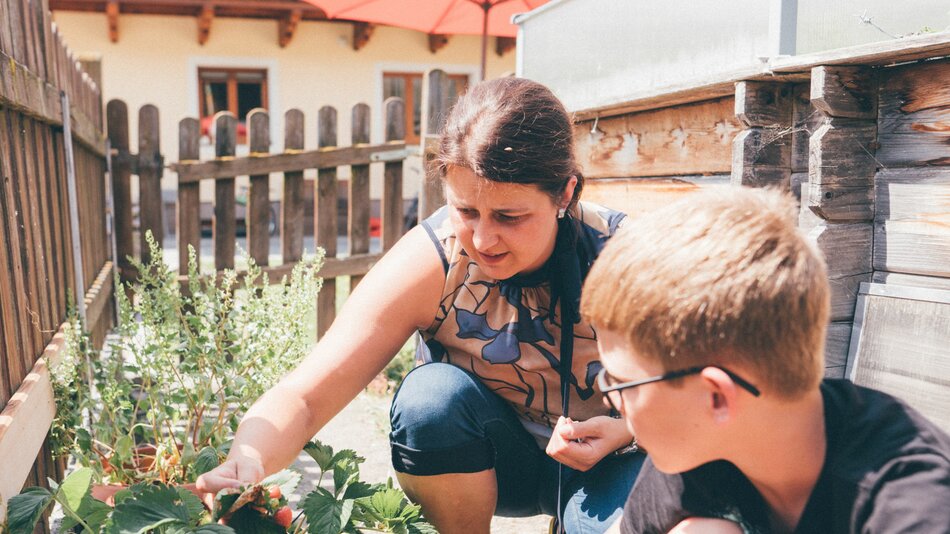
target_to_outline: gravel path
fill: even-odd
[[[316,437],[336,450],[348,448],[354,450],[367,460],[361,467],[361,478],[368,482],[382,482],[391,476],[395,483],[395,474],[391,465],[388,439],[389,425],[388,416],[391,398],[363,392],[321,431]],[[550,516],[536,516],[527,518],[494,518],[492,525],[492,534],[547,534]],[[306,476],[291,501],[312,490],[318,472],[313,461],[303,453],[293,466]]]

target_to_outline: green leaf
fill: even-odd
[[[75,511],[76,515],[92,529],[94,533],[98,533],[106,522],[113,508],[106,504],[94,498],[89,494],[84,497],[79,507]],[[80,523],[74,517],[66,513],[59,527],[59,532],[67,532]]]
[[[59,502],[73,511],[77,511],[81,505],[84,497],[88,497],[93,475],[93,470],[89,468],[80,468],[68,475],[57,489],[55,497]]]
[[[266,517],[261,514],[249,506],[244,506],[232,515],[227,521],[229,526],[231,526],[236,534],[286,534],[287,530],[279,525],[270,517]]]
[[[201,475],[217,467],[220,463],[220,459],[217,451],[214,447],[206,446],[199,451],[191,467],[193,476],[196,478]]]
[[[260,484],[266,488],[275,485],[280,487],[282,495],[289,496],[295,491],[301,479],[301,475],[296,471],[289,469],[285,469],[275,473],[264,479]]]
[[[346,499],[356,499],[370,496],[382,489],[381,485],[371,485],[361,481],[355,481],[348,486],[343,496]]]
[[[108,534],[138,534],[167,525],[181,524],[189,525],[189,512],[187,507],[182,501],[176,489],[161,484],[151,486],[137,486],[132,489],[133,497],[116,505]]]
[[[48,506],[53,502],[53,496],[46,488],[32,487],[25,490],[18,495],[10,498],[7,504],[7,526],[9,534],[32,534],[35,526]]]
[[[411,523],[407,525],[407,529],[409,534],[439,534],[437,530],[430,524],[425,522],[419,522]]]
[[[328,471],[331,467],[334,457],[332,446],[325,445],[317,440],[313,440],[304,446],[304,451],[313,458],[322,471]]]
[[[308,522],[308,533],[313,534],[339,534],[343,529],[344,502],[339,501],[324,488],[318,487],[307,495],[302,504],[302,508]],[[345,501],[350,503],[346,512],[347,521],[352,512],[352,501]]]
[[[207,510],[201,500],[193,493],[184,487],[176,487],[179,497],[187,509],[190,521],[193,524],[197,523],[205,517]]]
[[[405,494],[400,490],[392,488],[380,491],[371,496],[369,500],[370,505],[382,518],[397,518],[402,510],[405,500]]]

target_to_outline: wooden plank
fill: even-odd
[[[827,115],[833,117],[860,119],[877,119],[877,83],[874,70],[868,67],[838,66],[819,66],[812,69],[810,90],[812,104]]]
[[[370,172],[369,165],[352,165],[351,170],[351,175],[348,186],[349,203],[347,217],[349,244],[350,248],[349,255],[369,253],[370,243],[369,227],[370,223]],[[370,123],[371,109],[364,103],[358,103],[351,110],[351,140],[353,146],[370,143]],[[357,275],[350,278],[350,284],[351,292],[363,277]]]
[[[7,0],[0,0],[0,53],[10,56],[12,55],[13,42],[12,39],[12,33],[10,26],[13,21],[9,9]]]
[[[886,66],[924,59],[944,57],[950,55],[950,38],[945,31],[882,41],[787,57],[777,57],[769,61],[769,68],[773,74],[781,74],[806,71],[818,66],[837,65],[853,65]]]
[[[161,182],[164,167],[160,144],[160,127],[159,112],[156,106],[149,104],[140,108],[138,121],[139,127],[139,145],[137,170],[139,175],[140,237],[140,249],[143,263],[148,264],[151,260],[149,248],[145,240],[146,232],[151,231],[156,242],[161,246],[164,242],[163,209]]]
[[[178,224],[177,233],[179,257],[179,273],[188,274],[189,247],[195,249],[196,259],[200,260],[201,223],[200,218],[200,191],[198,182],[178,183],[178,199],[177,212]],[[199,121],[194,118],[184,118],[179,123],[179,161],[197,161],[200,156],[200,128]]]
[[[790,191],[793,196],[801,203],[803,192],[803,188],[807,189],[808,181],[808,177],[807,172],[793,172],[790,176]],[[805,194],[807,199],[807,191]]]
[[[871,278],[871,272],[848,276],[830,277],[829,280],[831,299],[830,317],[832,321],[849,321],[854,317],[855,311],[855,307],[861,283],[870,282]]]
[[[626,213],[631,217],[636,217],[647,213],[676,201],[687,195],[705,188],[730,186],[729,175],[714,175],[712,176],[692,176],[645,178],[623,178],[586,180],[582,194],[581,200],[597,204]]]
[[[113,290],[113,262],[107,261],[96,273],[96,277],[85,295],[84,300],[86,306],[87,320],[87,328],[91,329],[105,321],[111,323],[111,317],[105,314],[110,310],[109,306],[111,302]]]
[[[734,108],[737,119],[746,127],[777,127],[784,128],[788,126],[792,119],[792,88],[791,84],[748,81],[743,81],[736,84],[736,88]]]
[[[950,290],[950,278],[934,277],[929,276],[913,275],[901,273],[894,273],[883,271],[874,271],[872,278],[872,282],[877,283],[905,286],[946,290]]]
[[[51,178],[46,162],[40,130],[47,127],[36,121],[30,121],[26,140],[32,160],[35,193],[30,206],[34,227],[34,247],[37,271],[35,275],[40,285],[40,309],[36,310],[40,321],[39,327],[42,341],[45,344],[56,325],[62,322],[54,319],[56,307],[54,295],[56,285],[51,279],[53,271],[52,265],[48,213],[42,210],[47,200],[47,185]]]
[[[792,154],[791,167],[793,173],[808,171],[809,148],[810,136],[824,123],[826,116],[812,105],[810,97],[810,87],[808,83],[794,85],[792,92],[793,109],[792,116],[793,131],[792,136]]]
[[[246,226],[248,253],[259,266],[267,266],[269,262],[269,240],[270,236],[269,227],[270,218],[269,177],[267,173],[250,176],[250,187],[248,195],[248,202],[245,222]],[[250,151],[252,156],[265,156],[269,153],[270,145],[269,113],[264,109],[258,108],[253,110],[248,114],[247,121],[250,133],[249,144]]]
[[[285,171],[284,175],[281,214],[281,243],[283,264],[292,264],[302,259],[304,224],[304,194],[303,189],[304,177],[302,171]],[[288,154],[298,153],[303,150],[305,137],[304,114],[298,109],[292,109],[285,112],[284,152]]]
[[[879,140],[880,146],[876,157],[885,166],[950,165],[950,152],[947,147],[950,143],[950,60],[945,59],[921,64],[889,69],[882,74],[880,97]]]
[[[389,250],[396,243],[403,233],[403,160],[384,163],[384,178],[381,207],[381,238],[382,250]],[[385,112],[385,138],[387,142],[394,142],[405,138],[406,127],[405,120],[405,105],[402,99],[397,97],[391,97],[384,102]]]
[[[42,319],[47,312],[49,303],[47,299],[48,282],[43,280],[44,274],[42,267],[45,262],[45,254],[41,237],[38,187],[41,180],[35,157],[36,148],[33,133],[33,120],[21,116],[22,121],[19,126],[20,156],[24,179],[20,186],[23,214],[23,228],[26,247],[22,251],[27,269],[26,274],[32,296],[33,307],[25,311],[29,314],[31,323],[35,332],[35,347],[42,347],[45,343],[44,329],[53,329]],[[32,366],[36,353],[29,355],[28,365]]]
[[[169,165],[170,169],[178,173],[182,183],[197,181],[210,178],[223,179],[244,175],[249,175],[273,172],[285,172],[302,171],[308,169],[334,169],[340,165],[368,164],[378,160],[382,156],[406,149],[403,141],[384,144],[355,147],[331,148],[310,151],[292,152],[261,157],[241,157],[197,163],[187,163],[181,162]]]
[[[871,255],[872,225],[864,223],[846,224],[826,223],[811,229],[808,233],[808,238],[815,242],[824,257],[827,264],[829,279],[834,280],[871,273]]]
[[[383,254],[379,253],[350,256],[343,258],[326,258],[318,274],[325,280],[330,280],[343,276],[359,276],[364,275],[382,258]],[[262,268],[262,272],[268,275],[271,283],[278,283],[282,277],[290,275],[295,264],[283,264],[281,265]],[[237,270],[238,282],[241,283],[246,272],[245,270]],[[188,279],[186,275],[179,275],[178,279],[180,283],[187,283]],[[219,272],[217,280],[221,281],[221,276]]]
[[[0,349],[4,355],[0,360],[0,406],[5,405],[18,386],[26,372],[17,356],[25,346],[19,313],[18,296],[16,289],[17,278],[14,271],[15,251],[13,244],[15,225],[12,185],[9,180],[4,179],[0,185],[0,239],[4,244],[0,249],[0,322],[4,332],[4,344]],[[4,152],[4,157],[0,157],[0,173],[5,177],[12,176],[12,157],[5,156],[12,153],[9,135],[8,120],[9,111],[0,107],[0,145]]]
[[[826,334],[825,349],[825,367],[830,368],[841,369],[842,373],[847,361],[848,353],[852,330],[852,323],[848,320],[843,322],[833,322],[829,324]]]
[[[32,368],[15,394],[0,413],[0,458],[3,458],[4,468],[0,473],[0,517],[6,517],[6,501],[20,492],[29,475],[55,415],[55,402],[47,362],[57,360],[64,347],[64,336],[61,328],[43,352],[42,356]]]
[[[809,208],[824,219],[834,221],[862,221],[872,219],[874,207],[871,200],[873,177],[878,165],[873,153],[876,141],[876,123],[872,121],[832,118],[820,127],[810,139],[809,152]]]
[[[578,123],[574,128],[577,161],[583,167],[585,176],[589,178],[707,174],[728,173],[732,163],[732,141],[742,128],[735,114],[734,99],[730,97],[673,108],[662,109],[597,120],[596,130],[593,121]]]
[[[789,190],[791,173],[791,129],[786,127],[772,128],[753,127],[738,134],[733,141],[731,183],[736,186],[761,187],[777,187],[783,190]]]
[[[950,277],[950,173],[948,167],[884,169],[875,176],[876,206],[874,245],[874,270],[945,277]]]
[[[424,137],[440,135],[442,127],[447,118],[450,106],[450,92],[449,79],[446,73],[440,69],[430,69],[423,75],[422,98],[423,104],[421,121],[423,130],[420,134]]]
[[[324,248],[327,258],[334,258],[337,254],[337,168],[318,170],[317,189],[314,200],[315,238],[316,246]],[[319,340],[336,318],[336,290],[335,279],[324,276],[325,283],[318,295],[317,310],[317,336]],[[318,146],[322,148],[337,145],[337,113],[334,107],[324,106],[318,111]]]
[[[233,269],[236,246],[235,182],[233,176],[215,180],[215,199],[213,223],[215,270]],[[229,112],[219,112],[214,116],[215,128],[215,153],[218,160],[234,158],[236,142],[236,129],[237,121],[234,115]]]
[[[442,179],[435,159],[437,155],[439,143],[439,136],[424,136],[421,147],[422,153],[423,179],[420,190],[417,212],[420,221],[424,220],[445,203]]]
[[[131,165],[129,156],[129,140],[128,111],[126,103],[121,100],[113,99],[107,103],[107,128],[112,148],[113,198],[115,214],[114,228],[117,254],[117,264],[122,278],[127,281],[134,276],[132,267],[127,258],[134,254],[133,243],[132,206],[131,191]]]

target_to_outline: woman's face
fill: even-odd
[[[547,194],[534,185],[493,182],[478,176],[468,168],[451,166],[447,170],[445,180],[446,198],[455,232],[467,254],[492,278],[505,279],[520,273],[528,273],[541,267],[553,252],[557,229],[557,212],[560,206]],[[566,187],[563,205],[567,204],[573,193],[575,180]]]

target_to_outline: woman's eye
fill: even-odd
[[[521,215],[517,216],[513,216],[501,214],[498,214],[497,217],[500,222],[505,223],[510,223],[508,224],[516,223],[522,220],[524,216]]]

